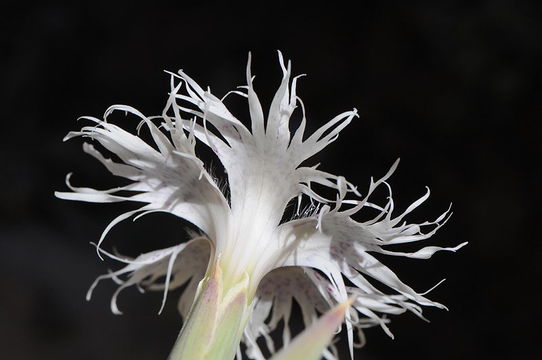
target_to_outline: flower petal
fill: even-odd
[[[355,302],[354,310],[371,320],[370,325],[378,324],[392,337],[385,320],[374,312],[393,314],[409,310],[421,317],[421,310],[417,304],[427,306],[445,307],[426,298],[401,281],[394,272],[368,252],[376,252],[391,255],[419,258],[427,258],[440,250],[455,251],[466,244],[450,248],[430,246],[411,253],[397,252],[385,249],[385,246],[401,242],[413,242],[429,238],[448,218],[447,212],[439,217],[436,221],[413,224],[401,223],[404,216],[427,199],[427,194],[415,202],[402,214],[392,218],[393,202],[391,197],[375,219],[360,223],[350,218],[368,203],[368,197],[354,202],[345,200],[345,183],[337,176],[338,199],[334,208],[325,205],[317,213],[307,217],[290,221],[281,225],[279,237],[283,254],[289,253],[278,266],[294,266],[311,267],[319,270],[326,276],[329,282],[334,302],[344,301],[348,294],[356,294],[360,298]],[[397,294],[387,295],[378,290],[366,280],[366,275],[393,289]],[[350,312],[347,322],[360,327],[367,325],[358,316],[356,312]],[[390,173],[377,182],[370,181],[369,196],[379,184],[384,184]],[[357,287],[346,287],[342,281],[342,276],[350,280]],[[435,228],[426,233],[421,233],[421,227],[431,226]],[[348,334],[351,347],[353,344],[351,327]],[[347,210],[342,209],[346,204]]]
[[[298,303],[301,309],[304,325],[309,327],[318,317],[318,313],[322,314],[333,306],[332,300],[326,289],[313,279],[319,276],[313,269],[303,269],[296,267],[278,268],[266,275],[259,285],[255,302],[253,314],[245,330],[244,339],[247,346],[247,355],[252,359],[264,359],[262,351],[256,341],[261,337],[265,339],[267,351],[274,353],[276,348],[271,333],[277,329],[280,322],[283,322],[282,342],[284,347],[291,341],[291,335],[289,321],[294,299]]]
[[[252,133],[226,109],[223,103],[208,90],[204,91],[196,82],[183,72],[179,72],[178,78],[185,83],[186,95],[180,93],[182,86],[172,84],[172,97],[180,102],[171,101],[167,104],[178,118],[182,112],[198,116],[204,124],[194,134],[216,152],[228,175],[231,197],[231,207],[234,219],[246,217],[247,208],[251,211],[256,207],[255,203],[266,203],[267,213],[261,215],[266,218],[270,227],[278,225],[288,201],[303,192],[312,197],[319,197],[307,188],[314,179],[316,170],[310,171],[306,168],[297,169],[301,163],[322,149],[335,139],[338,134],[356,115],[356,111],[349,111],[339,115],[321,128],[307,140],[303,142],[304,117],[301,125],[292,137],[289,130],[291,115],[297,107],[298,98],[296,94],[297,77],[291,81],[291,64],[286,65],[279,51],[279,60],[283,73],[283,77],[269,110],[266,125],[261,105],[253,88],[253,80],[250,68],[250,55],[247,67],[247,95],[252,122]],[[215,130],[206,128],[207,121],[213,126]],[[177,119],[186,127],[192,125]],[[315,178],[322,179],[324,174],[319,174]]]
[[[167,295],[167,291],[181,286],[188,281],[187,291],[183,292],[180,303],[192,303],[197,285],[204,275],[206,270],[209,257],[210,243],[206,238],[199,237],[184,243],[168,248],[157,250],[143,254],[133,259],[117,256],[98,248],[101,253],[113,259],[127,264],[126,266],[116,271],[99,276],[91,286],[87,293],[87,300],[90,300],[93,291],[99,281],[107,279],[112,279],[120,285],[113,295],[111,302],[111,309],[114,314],[122,314],[118,308],[116,300],[118,295],[123,289],[135,285],[142,289],[160,290],[164,292],[163,298],[159,313],[163,310]],[[188,309],[184,306],[180,308],[182,317],[187,315]],[[155,282],[165,276],[164,283],[158,284]],[[127,274],[127,279],[122,281],[119,277]]]
[[[142,119],[142,124],[147,125],[158,149],[157,151],[138,137],[109,122],[91,118],[98,125],[93,127],[87,126],[80,131],[70,133],[67,138],[78,136],[90,137],[98,142],[121,159],[124,163],[118,163],[106,158],[90,144],[84,144],[84,151],[96,158],[114,175],[126,178],[134,182],[126,186],[108,190],[100,190],[74,187],[69,184],[69,176],[67,183],[73,193],[57,192],[57,196],[64,199],[97,202],[135,201],[149,204],[140,209],[121,215],[106,230],[119,221],[138,212],[149,211],[166,211],[186,219],[208,234],[211,239],[215,239],[217,231],[224,226],[220,221],[228,218],[229,210],[227,202],[208,173],[204,170],[202,162],[194,155],[194,139],[185,135],[184,130],[170,129],[169,134],[175,139],[173,145],[167,138],[147,117],[131,107],[118,105],[110,108],[106,111],[105,119],[114,111],[120,110],[134,114]],[[137,192],[133,195],[117,195],[120,191]]]

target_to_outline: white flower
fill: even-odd
[[[249,57],[246,73],[247,85],[232,92],[247,98],[250,112],[250,128],[231,114],[219,98],[202,88],[182,71],[171,75],[171,93],[161,116],[148,117],[131,107],[116,104],[107,110],[103,120],[85,117],[96,124],[68,134],[65,139],[81,136],[97,142],[120,159],[119,163],[106,158],[90,144],[84,142],[83,150],[97,159],[113,174],[131,180],[128,185],[108,190],[74,187],[66,180],[72,192],[58,192],[57,196],[64,199],[97,202],[134,201],[145,205],[119,216],[108,225],[96,246],[99,252],[127,264],[124,268],[99,277],[89,291],[88,298],[98,280],[110,278],[120,284],[110,304],[114,313],[120,313],[116,304],[117,293],[130,285],[164,291],[163,306],[168,291],[189,282],[178,304],[183,317],[187,316],[201,280],[212,263],[220,262],[226,289],[247,278],[252,314],[242,335],[251,359],[264,359],[257,340],[263,337],[268,351],[275,352],[275,346],[270,334],[282,319],[286,324],[282,333],[284,344],[291,340],[288,323],[293,299],[300,305],[304,321],[307,326],[321,314],[353,294],[357,297],[347,316],[347,331],[350,348],[363,342],[362,328],[379,325],[391,336],[385,314],[398,314],[409,310],[422,318],[421,305],[442,307],[406,285],[387,267],[369,253],[375,253],[426,259],[439,250],[456,251],[466,243],[453,248],[429,246],[412,253],[395,252],[387,249],[388,245],[419,241],[431,237],[448,219],[449,210],[435,220],[417,224],[408,224],[402,219],[429,197],[429,191],[399,215],[395,215],[391,189],[386,181],[396,169],[398,162],[378,181],[371,181],[364,196],[344,178],[301,164],[333,142],[357,114],[355,109],[338,115],[311,135],[305,136],[305,117],[303,104],[296,94],[297,76],[292,81],[290,63],[285,65],[279,52],[283,76],[266,118],[254,89]],[[100,248],[106,234],[116,224],[135,215],[139,216],[156,211],[169,212],[189,221],[201,230],[191,241],[129,259],[110,254]],[[213,150],[227,173],[229,200],[194,152],[198,140]],[[142,120],[136,130],[146,125],[154,141],[153,145],[107,121],[108,115],[117,110],[136,115]],[[387,203],[381,207],[369,202],[370,194],[382,184],[391,191]],[[375,208],[379,214],[370,221],[358,222],[352,218],[365,207]],[[302,117],[300,126],[290,134],[290,117],[299,104]],[[286,207],[292,200],[296,207],[296,216],[287,222],[283,220]],[[372,278],[394,290],[395,294],[385,294],[366,279]],[[336,192],[335,199],[327,199],[314,190],[316,185]],[[332,344],[324,354],[325,359],[337,359],[336,350]]]

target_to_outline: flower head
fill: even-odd
[[[231,93],[247,98],[250,114],[250,125],[239,120],[228,111],[222,100],[200,86],[182,71],[171,75],[171,88],[165,108],[160,116],[147,117],[130,106],[118,105],[110,107],[102,119],[84,117],[95,123],[68,134],[66,139],[80,136],[92,140],[120,159],[118,163],[107,158],[91,144],[83,143],[83,150],[97,159],[113,174],[131,180],[128,185],[107,190],[100,190],[72,186],[68,175],[67,183],[72,192],[58,192],[57,196],[64,199],[103,203],[126,201],[141,203],[141,207],[120,215],[107,226],[96,246],[99,254],[108,256],[126,264],[123,268],[99,277],[89,291],[88,298],[99,280],[110,278],[121,285],[111,299],[112,312],[120,313],[115,300],[122,289],[131,286],[164,291],[163,306],[167,291],[188,283],[179,303],[179,311],[186,317],[198,290],[198,285],[213,264],[220,263],[226,288],[245,280],[252,313],[243,334],[248,356],[253,359],[265,358],[257,340],[263,337],[268,351],[274,352],[275,346],[270,335],[283,319],[283,342],[288,344],[290,337],[288,322],[293,299],[300,305],[304,322],[308,327],[322,313],[355,294],[355,300],[347,315],[347,330],[350,347],[363,342],[362,328],[379,325],[391,336],[385,315],[410,311],[422,318],[421,306],[444,307],[428,299],[405,284],[387,267],[370,253],[376,253],[414,258],[428,258],[440,250],[455,251],[466,243],[453,248],[429,246],[412,253],[391,251],[388,245],[420,241],[430,237],[449,219],[449,210],[432,221],[417,224],[405,223],[403,218],[428,198],[429,191],[400,214],[395,216],[391,189],[386,181],[396,169],[398,160],[380,180],[371,181],[363,194],[343,177],[334,175],[304,163],[338,138],[339,133],[358,115],[355,109],[338,115],[312,134],[306,136],[304,107],[297,95],[298,76],[292,79],[290,61],[286,65],[278,53],[283,76],[266,117],[254,89],[249,56],[246,72],[247,84]],[[108,253],[100,247],[108,231],[122,220],[157,211],[168,212],[187,220],[200,230],[190,241],[165,249],[161,249],[130,259]],[[229,198],[223,193],[194,149],[198,141],[212,149],[227,173]],[[148,144],[139,137],[107,121],[112,111],[123,111],[139,117],[138,133],[144,126],[150,131],[154,144]],[[370,201],[371,194],[380,186],[388,187],[390,194],[386,204],[379,206]],[[365,208],[377,209],[378,214],[369,221],[359,222],[353,219]],[[298,107],[302,117],[300,125],[291,133],[290,117]],[[296,207],[296,214],[290,221],[283,221],[286,208],[291,201]],[[394,294],[386,294],[369,281],[369,277],[394,290]],[[323,356],[328,360],[338,357],[332,344]],[[316,187],[334,191],[335,197],[328,200]]]

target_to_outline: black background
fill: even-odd
[[[139,294],[131,288],[118,298],[124,316],[111,315],[108,301],[115,287],[109,283],[101,284],[88,304],[83,297],[93,278],[115,265],[100,262],[89,244],[115,215],[133,207],[128,204],[100,205],[61,201],[53,198],[53,190],[65,190],[64,175],[74,170],[74,185],[105,187],[116,183],[97,162],[81,152],[81,140],[62,143],[64,134],[83,125],[74,121],[81,115],[100,116],[110,104],[131,104],[147,114],[159,114],[165,102],[169,80],[163,70],[183,69],[219,96],[243,83],[247,53],[252,50],[256,89],[267,106],[281,78],[275,50],[280,49],[293,63],[294,73],[307,73],[298,88],[306,107],[311,131],[338,113],[356,107],[362,115],[330,147],[310,162],[322,162],[321,168],[342,175],[365,190],[370,176],[381,176],[399,155],[403,161],[391,181],[399,210],[423,194],[425,184],[432,188],[432,198],[410,217],[411,222],[434,218],[453,201],[454,217],[429,243],[447,246],[470,241],[458,254],[438,253],[431,260],[383,259],[409,284],[421,292],[444,277],[448,280],[428,297],[448,305],[450,312],[427,308],[430,325],[410,315],[392,318],[391,328],[397,339],[391,340],[378,328],[367,330],[368,345],[358,352],[358,359],[540,359],[540,265],[542,257],[539,223],[535,198],[539,198],[541,92],[534,87],[540,82],[541,28],[540,6],[535,2],[489,1],[389,2],[363,2],[358,10],[336,2],[300,8],[288,3],[243,6],[230,3],[156,3],[152,5],[89,2],[65,4],[42,2],[38,4],[4,2],[2,13],[0,86],[2,109],[0,237],[0,357],[8,359],[165,359],[181,325],[175,306],[178,292],[171,294],[164,314],[157,316],[161,294]],[[163,213],[123,224],[111,232],[105,246],[132,255],[181,241],[185,224]],[[127,129],[134,129],[137,121],[121,119]],[[244,117],[244,108],[232,101],[234,110]]]

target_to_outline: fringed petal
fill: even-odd
[[[97,284],[102,280],[111,279],[120,285],[113,295],[111,302],[111,309],[113,313],[118,315],[122,314],[117,305],[117,296],[124,289],[134,285],[141,289],[158,290],[163,291],[162,303],[158,313],[162,313],[166,300],[168,290],[177,288],[189,281],[186,291],[182,295],[180,303],[184,305],[180,307],[182,317],[186,316],[189,310],[184,304],[192,302],[195,296],[195,289],[205,273],[210,253],[210,242],[205,238],[199,237],[179,245],[146,253],[132,259],[111,254],[97,247],[98,251],[110,258],[126,264],[123,268],[98,277],[91,286],[87,293],[87,299],[89,301]],[[126,280],[120,280],[123,275],[126,275]],[[165,277],[162,283],[156,282]]]
[[[345,294],[354,294],[358,296],[348,319],[353,326],[360,329],[368,324],[381,326],[388,335],[392,336],[386,324],[387,320],[377,313],[392,314],[410,311],[421,317],[421,309],[417,304],[427,306],[446,307],[428,299],[401,281],[394,272],[369,253],[370,252],[424,259],[429,257],[438,251],[456,251],[467,243],[450,248],[431,246],[409,253],[392,251],[385,246],[406,242],[413,242],[428,239],[449,218],[448,211],[433,221],[416,224],[409,224],[403,221],[404,216],[409,213],[427,199],[428,193],[408,207],[401,215],[392,218],[393,200],[390,195],[388,202],[374,219],[364,222],[356,222],[351,217],[368,204],[368,197],[355,201],[345,201],[346,187],[343,179],[335,177],[338,200],[333,208],[327,205],[320,208],[317,213],[307,217],[293,220],[281,225],[280,242],[282,251],[290,253],[279,266],[299,266],[315,268],[324,274],[332,289],[329,293],[333,296],[334,302],[344,301]],[[374,287],[366,280],[365,275],[372,278],[394,290],[397,294],[387,295]],[[376,182],[371,181],[368,193],[372,193],[379,184],[384,184],[391,172]],[[357,287],[345,287],[341,280],[343,275]],[[357,345],[350,340],[354,331],[348,331],[350,346]],[[422,234],[421,229],[428,226],[434,227],[427,232]],[[327,177],[322,183],[329,182],[332,177]],[[369,324],[362,318],[370,320]],[[363,340],[362,334],[357,337]],[[396,164],[391,169],[395,170]]]
[[[84,143],[83,150],[98,160],[113,174],[134,182],[126,186],[107,190],[100,190],[72,186],[67,177],[67,183],[73,193],[57,192],[57,196],[64,199],[94,202],[109,202],[130,201],[148,203],[144,207],[122,215],[111,223],[114,224],[138,212],[151,211],[163,211],[172,213],[189,221],[208,234],[210,238],[215,239],[217,231],[223,227],[229,213],[229,208],[226,200],[210,176],[203,167],[203,163],[195,156],[195,144],[193,135],[187,136],[182,129],[170,129],[169,133],[174,140],[172,144],[165,134],[148,118],[136,110],[127,106],[117,105],[109,108],[104,116],[104,121],[93,118],[88,118],[98,125],[85,127],[79,132],[72,132],[66,137],[83,136],[93,139],[121,159],[124,163],[117,163],[104,157],[94,146]],[[114,111],[122,111],[136,115],[148,127],[158,151],[136,136],[131,134],[117,126],[106,121],[108,116]],[[121,192],[135,192],[133,195],[117,195]]]
[[[181,70],[178,74],[172,74],[171,98],[168,104],[168,109],[175,117],[175,121],[187,128],[192,125],[180,118],[182,112],[198,117],[202,123],[198,131],[194,132],[195,136],[213,149],[223,165],[228,175],[231,197],[231,205],[234,218],[247,216],[247,209],[253,210],[255,202],[268,201],[266,208],[267,213],[261,216],[268,219],[269,229],[279,224],[288,201],[302,193],[320,202],[325,200],[310,189],[310,182],[327,179],[331,174],[318,173],[307,168],[298,168],[301,163],[321,150],[335,139],[340,131],[356,116],[356,111],[348,111],[334,118],[306,140],[302,140],[306,119],[304,118],[292,137],[289,129],[291,116],[296,108],[299,100],[296,93],[298,76],[291,80],[291,63],[285,64],[281,53],[279,51],[279,60],[283,74],[283,78],[272,102],[265,123],[262,107],[253,88],[253,78],[250,67],[251,61],[250,54],[246,70],[248,103],[251,117],[252,133],[227,110],[223,103],[208,90],[206,91]],[[211,123],[213,128],[207,127],[206,123]],[[326,180],[326,186],[332,183]]]
[[[316,320],[318,316],[331,308],[331,300],[325,289],[321,288],[311,279],[318,275],[311,269],[304,270],[296,267],[277,269],[268,274],[261,282],[258,288],[253,314],[245,330],[244,339],[247,349],[247,355],[252,359],[264,359],[263,352],[274,353],[277,348],[271,334],[275,331],[282,322],[282,346],[286,346],[290,341],[292,336],[289,322],[293,300],[297,302],[301,308],[304,325],[308,326]],[[264,338],[267,349],[261,349],[256,341],[260,338]]]

